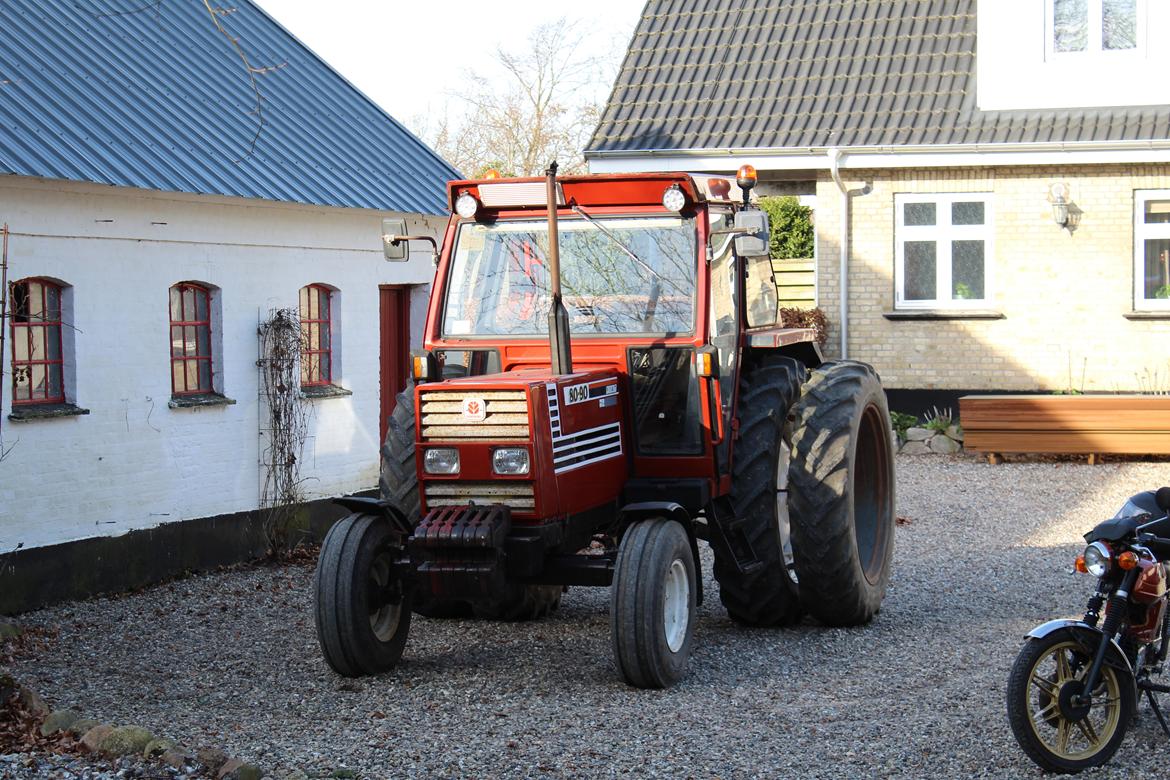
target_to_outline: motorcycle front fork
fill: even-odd
[[[1127,571],[1118,587],[1109,598],[1104,622],[1101,628],[1102,638],[1084,681],[1081,694],[1072,698],[1074,703],[1081,706],[1091,704],[1092,692],[1099,682],[1100,672],[1111,644],[1121,629],[1127,616],[1129,596],[1139,573],[1137,568]],[[1095,624],[1100,603],[1102,598],[1099,592],[1090,602],[1086,622],[1092,618],[1090,625]]]

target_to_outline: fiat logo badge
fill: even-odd
[[[464,419],[469,421],[478,422],[485,420],[486,416],[486,406],[482,398],[474,397],[463,398],[462,405],[462,415]]]

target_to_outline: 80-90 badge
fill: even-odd
[[[613,384],[591,388],[588,382],[564,387],[564,404],[569,405],[582,403],[594,399],[601,399],[600,405],[604,407],[613,404],[606,402],[608,396],[617,396],[617,385]]]

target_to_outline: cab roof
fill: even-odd
[[[665,172],[661,173],[598,174],[557,177],[558,205],[567,205],[571,200],[582,206],[618,206],[661,205],[665,190],[678,186],[692,203],[732,203],[738,193],[734,176]],[[468,192],[487,210],[546,208],[546,179],[542,177],[494,178],[450,181],[448,185],[448,206],[453,212],[456,198]]]

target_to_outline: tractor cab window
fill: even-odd
[[[693,332],[696,270],[696,242],[694,220],[673,216],[637,217],[597,217],[609,234],[584,220],[567,218],[558,223],[563,298],[573,335],[609,334],[681,335]],[[447,286],[442,335],[450,337],[497,335],[528,337],[547,335],[547,317],[551,301],[546,257],[548,244],[547,224],[543,219],[492,223],[465,223],[460,228]]]

